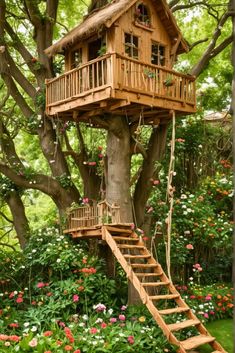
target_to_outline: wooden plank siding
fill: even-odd
[[[191,113],[195,112],[196,102],[195,83],[193,77],[172,70],[165,67],[144,63],[129,57],[115,53],[109,53],[95,59],[46,82],[46,111],[48,115],[51,115],[68,110],[75,109],[82,109],[85,105],[110,98],[119,99],[120,93],[125,92],[130,92],[130,97],[127,104],[133,103],[137,100],[132,99],[131,93],[137,95],[139,104],[149,106],[149,100],[146,100],[145,95],[149,95],[153,98],[151,102],[151,106],[169,109],[175,109],[180,111],[182,105],[182,111]],[[78,97],[85,97],[84,102]],[[174,101],[179,105],[174,108]],[[168,83],[172,80],[172,85]],[[102,96],[103,92],[107,93]],[[167,104],[168,100],[171,104]]]

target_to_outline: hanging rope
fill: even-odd
[[[167,216],[166,221],[167,231],[165,244],[166,248],[166,259],[167,271],[170,282],[172,282],[171,275],[171,239],[172,217],[173,212],[174,194],[174,188],[172,185],[172,181],[174,172],[175,158],[175,111],[173,111],[172,118],[172,128],[171,149],[170,160],[168,174],[167,190],[166,195],[166,201],[169,205],[168,215]]]

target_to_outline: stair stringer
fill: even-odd
[[[158,325],[162,330],[167,339],[171,344],[175,344],[178,348],[178,353],[188,353],[188,350],[184,349],[182,345],[182,341],[179,341],[171,331],[160,314],[149,295],[146,291],[138,278],[131,267],[128,263],[123,255],[119,249],[117,244],[115,240],[104,225],[102,228],[102,238],[109,246],[117,260],[120,264],[127,275],[127,277],[133,285],[137,291],[143,304],[146,306]],[[189,312],[189,318],[196,320],[197,318],[184,301],[172,283],[169,283],[169,288],[172,293],[179,294],[179,298],[176,299],[176,302],[185,308],[188,308]],[[211,353],[219,352],[227,353],[223,348],[218,342],[214,340],[214,341],[209,343],[213,349],[217,350]],[[212,337],[201,322],[197,326],[198,331],[203,334],[207,335],[208,337]],[[168,280],[168,278],[163,271],[162,273],[164,280]],[[151,255],[151,263],[157,263],[155,259]],[[149,252],[145,246],[144,253],[149,255]]]

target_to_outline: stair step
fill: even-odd
[[[210,353],[220,353],[222,352],[217,350],[212,352]]]
[[[123,241],[121,240],[126,241],[133,241],[138,242],[139,240],[139,238],[129,237],[127,237],[123,236],[125,237],[119,236],[113,236],[113,239],[116,241],[120,241],[118,240]]]
[[[128,234],[133,234],[133,231],[130,229],[120,228],[112,226],[106,225],[106,229],[111,233],[122,233],[123,235],[125,234],[130,235]]]
[[[197,336],[195,336],[188,339],[180,342],[180,344],[183,348],[187,350],[199,347],[201,345],[215,341],[215,338],[211,336],[201,335]]]
[[[170,281],[164,282],[160,282],[160,281],[158,282],[141,282],[141,284],[145,287],[151,287],[160,286],[167,285],[171,282]]]
[[[136,255],[124,254],[124,257],[130,259],[146,259],[151,257],[150,253],[149,255]]]
[[[133,245],[125,244],[121,244],[119,245],[118,243],[118,248],[123,249],[145,249],[145,247],[140,245]]]
[[[171,331],[177,331],[188,327],[193,326],[200,324],[200,321],[197,319],[193,319],[189,320],[186,320],[178,323],[170,324],[169,323],[168,327],[170,330]]]
[[[158,277],[162,275],[163,273],[162,271],[157,273],[156,272],[152,273],[147,273],[149,272],[143,273],[136,273],[134,274],[138,277],[147,277],[158,276]]]
[[[180,297],[180,295],[178,294],[167,294],[165,295],[159,295],[153,296],[149,296],[149,298],[153,300],[170,299],[175,299]]]
[[[132,263],[131,266],[133,268],[155,268],[159,266],[157,263],[153,264],[140,264]]]
[[[185,307],[175,307],[177,308],[173,308],[167,309],[159,310],[159,314],[162,315],[166,315],[170,314],[179,313],[185,312],[190,310],[189,308]]]

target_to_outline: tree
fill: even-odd
[[[58,38],[70,23],[65,23],[66,12],[71,5],[84,11],[84,3],[77,1],[72,4],[66,0],[49,0],[45,1],[27,0],[21,1],[19,8],[14,1],[0,0],[0,57],[1,89],[0,94],[2,102],[0,109],[1,119],[0,124],[1,150],[0,173],[15,186],[10,188],[8,193],[0,194],[9,206],[22,248],[27,240],[29,226],[22,197],[24,191],[34,189],[46,194],[53,200],[62,217],[67,209],[73,202],[79,202],[82,195],[97,200],[105,190],[107,200],[122,205],[122,221],[131,221],[134,207],[134,221],[140,226],[144,226],[144,210],[152,188],[152,180],[157,178],[156,161],[160,161],[164,155],[168,123],[161,123],[149,131],[149,139],[142,144],[139,137],[138,125],[130,127],[124,116],[109,116],[110,124],[102,123],[107,132],[107,149],[104,164],[105,168],[100,172],[96,165],[91,166],[85,162],[94,155],[94,151],[87,144],[87,131],[94,127],[85,128],[80,124],[69,124],[47,118],[44,111],[44,79],[53,77],[62,64],[59,60],[54,62],[44,54],[44,50],[51,45],[54,35]],[[201,16],[215,29],[207,42],[201,29],[198,37],[194,34],[193,43],[189,45],[192,52],[189,63],[191,67],[188,71],[195,76],[206,75],[208,68],[218,55],[225,53],[232,41],[228,21],[232,13],[226,4],[218,7],[215,1],[205,2],[170,1],[170,5],[180,22],[188,14],[200,11]],[[35,168],[35,158],[22,156],[22,152],[17,147],[18,136],[30,136],[30,144],[37,145],[37,152],[42,166],[39,170]],[[133,154],[143,155],[143,161],[135,177],[134,192],[130,192],[130,173]],[[78,173],[83,186],[71,177],[74,172]],[[20,187],[21,193],[17,192]]]

